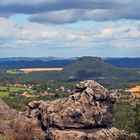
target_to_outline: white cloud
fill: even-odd
[[[7,50],[14,49],[19,49],[19,50],[31,48],[35,50],[36,49],[50,49],[48,50],[67,48],[67,51],[72,48],[74,49],[72,50],[82,50],[86,52],[86,50],[90,50],[93,51],[98,48],[102,51],[112,48],[117,48],[121,51],[122,47],[128,49],[125,51],[129,51],[129,49],[140,49],[140,39],[139,41],[140,35],[140,22],[136,21],[123,21],[119,23],[115,23],[113,22],[106,24],[98,25],[98,27],[94,25],[90,27],[85,26],[85,28],[75,29],[70,28],[66,26],[53,26],[34,23],[30,24],[30,23],[23,25],[22,26],[8,19],[4,18],[0,18],[0,50],[3,48],[7,48]]]

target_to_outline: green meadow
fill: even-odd
[[[7,96],[5,97],[9,96],[10,91],[11,92],[14,93],[18,93],[20,91],[27,91],[32,94],[36,91],[28,88],[18,87],[10,87],[8,92],[8,87],[0,86],[0,98]]]

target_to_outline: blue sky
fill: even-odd
[[[71,0],[50,0],[52,1],[40,0],[35,1],[33,0],[24,1],[14,0],[1,0],[0,3],[0,57],[45,57],[49,56],[66,57],[81,56],[86,55],[106,57],[140,57],[140,1],[138,0]]]

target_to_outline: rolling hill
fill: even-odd
[[[33,72],[29,74],[23,75],[23,77],[37,79],[39,79],[43,81],[48,80],[50,80],[62,82],[74,82],[88,79],[95,80],[104,85],[113,85],[121,83],[120,84],[120,85],[124,83],[132,83],[140,81],[140,74],[138,69],[134,69],[120,68],[107,63],[100,58],[98,57],[80,57],[82,58],[78,58],[75,62],[64,67],[64,70],[57,72],[37,72],[39,73]]]
[[[14,58],[0,58],[0,68],[12,69],[29,68],[53,68],[64,67],[69,65],[75,63],[77,59],[79,59],[78,57],[66,58],[53,57],[49,57],[31,58],[21,57],[16,57]],[[140,68],[140,58],[102,58],[105,62],[113,65],[118,67],[129,68]]]
[[[37,72],[33,72],[26,74],[22,74],[22,73],[15,75],[8,74],[1,70],[0,75],[0,80],[3,81],[3,80],[7,81],[7,79],[11,79],[19,81],[21,80],[24,81],[32,80],[44,82],[47,81],[68,82],[75,82],[88,79],[95,80],[100,83],[106,86],[110,85],[114,85],[114,86],[118,85],[122,85],[128,83],[133,83],[140,82],[140,69],[124,68],[118,67],[108,63],[107,60],[109,59],[103,60],[98,57],[85,57],[87,56],[83,57],[77,58],[77,60],[73,59],[61,60],[53,60],[45,61],[39,60],[25,61],[11,61],[13,62],[8,61],[2,62],[1,60],[0,66],[2,67],[6,67],[6,69],[11,69],[30,68],[51,68],[55,67],[58,68],[62,67],[65,68],[61,71]]]
[[[96,57],[83,57],[78,59],[76,59],[78,60],[74,63],[70,65],[66,66],[62,72],[62,77],[66,78],[68,81],[72,81],[79,80],[77,81],[88,79],[93,79],[98,81],[102,83],[109,83],[122,81],[125,82],[134,82],[139,81],[140,77],[140,73],[138,73],[138,71],[134,69],[119,68],[112,65],[108,63],[107,63],[100,58]]]
[[[106,58],[104,61],[118,67],[133,68],[140,68],[140,58]]]

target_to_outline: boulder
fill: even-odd
[[[106,127],[110,126],[111,123],[113,118],[113,113],[112,106],[114,102],[112,102],[113,98],[109,93],[107,89],[106,89],[96,82],[95,81],[87,80],[88,81],[81,82],[75,86],[77,89],[75,93],[71,95],[67,98],[59,99],[54,101],[48,102],[33,102],[28,105],[32,105],[33,110],[31,110],[30,116],[36,116],[31,114],[38,114],[43,118],[43,122],[44,126],[49,122],[49,125],[52,126],[58,127],[62,129],[69,128],[81,129],[84,128]],[[48,120],[47,121],[47,122],[44,121]],[[36,110],[35,112],[33,111]]]
[[[76,89],[74,93],[73,93],[67,98],[58,99],[53,101],[43,101],[33,102],[29,103],[29,108],[26,113],[28,118],[38,118],[40,125],[42,129],[46,134],[46,139],[55,140],[109,140],[126,139],[130,138],[131,139],[138,140],[138,137],[135,135],[130,135],[123,131],[121,131],[115,128],[111,128],[110,126],[112,122],[113,116],[113,105],[115,102],[117,98],[115,94],[110,94],[109,91],[98,83],[92,80],[86,80],[76,84]]]

